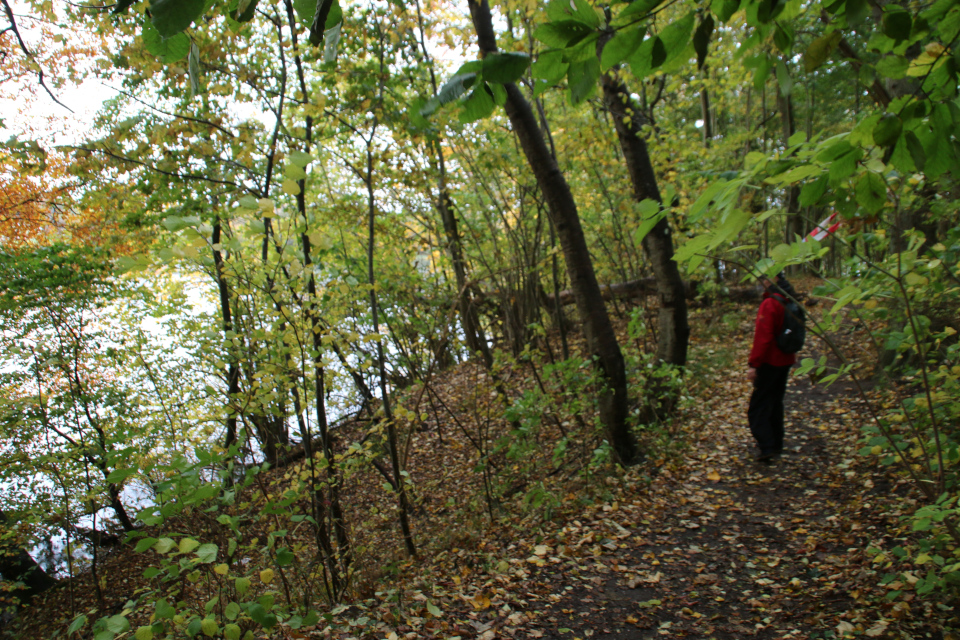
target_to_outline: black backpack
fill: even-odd
[[[778,293],[772,296],[780,302],[784,309],[784,318],[782,327],[776,338],[778,349],[787,354],[794,354],[801,350],[804,344],[806,331],[805,326],[805,315],[803,309],[792,299]]]

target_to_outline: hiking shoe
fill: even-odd
[[[781,451],[768,451],[760,454],[756,456],[755,460],[758,462],[763,463],[768,465],[772,463],[775,459],[779,458]]]

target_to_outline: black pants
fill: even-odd
[[[758,368],[748,411],[749,426],[762,454],[777,452],[783,450],[784,428],[784,400],[787,381],[791,366],[780,367],[764,364]]]

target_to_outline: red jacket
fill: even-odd
[[[749,358],[749,367],[758,368],[763,364],[780,367],[793,365],[796,361],[796,354],[787,354],[780,350],[776,342],[776,337],[782,328],[785,313],[783,305],[770,292],[764,291],[763,300],[759,308],[756,321],[753,345]]]

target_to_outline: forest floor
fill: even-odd
[[[700,314],[696,340],[692,349],[687,397],[675,421],[661,429],[658,456],[619,474],[591,478],[592,486],[567,485],[551,510],[528,508],[456,523],[441,517],[459,490],[451,471],[472,466],[443,460],[438,448],[463,445],[427,432],[415,447],[438,449],[418,462],[443,468],[417,468],[414,476],[425,502],[414,524],[423,549],[419,561],[382,562],[381,573],[370,580],[365,596],[327,612],[329,618],[315,627],[295,629],[280,625],[263,638],[449,639],[554,638],[566,640],[684,638],[960,638],[960,609],[944,595],[921,597],[914,592],[910,563],[875,562],[877,550],[888,553],[913,535],[902,518],[916,507],[910,486],[870,458],[857,454],[865,405],[849,384],[820,385],[794,375],[788,387],[786,453],[769,466],[754,461],[755,448],[744,418],[750,390],[742,361],[750,342],[753,307],[732,308],[718,327],[719,311]],[[78,583],[23,611],[13,638],[56,637],[70,618],[62,611],[64,598],[91,592]],[[146,562],[142,555],[119,549],[110,559],[108,591],[115,591],[116,613],[134,592]],[[379,528],[364,520],[356,530]],[[83,611],[79,600],[70,609]]]
[[[785,454],[771,465],[755,462],[756,449],[744,419],[751,388],[742,362],[729,362],[712,372],[712,380],[700,386],[678,420],[675,438],[686,446],[678,458],[655,469],[644,465],[610,481],[607,496],[589,506],[561,509],[544,523],[532,518],[484,536],[474,549],[453,549],[420,574],[415,599],[443,610],[436,618],[423,607],[411,607],[398,625],[389,616],[377,637],[498,638],[616,639],[695,638],[960,638],[960,608],[943,597],[917,597],[909,564],[874,563],[877,551],[889,552],[912,535],[902,518],[916,507],[909,485],[874,460],[860,455],[860,427],[867,416],[866,405],[849,382],[825,386],[794,376],[788,386]],[[730,356],[730,335],[699,343],[693,353],[710,367]],[[736,333],[749,345],[751,322],[743,322]],[[583,499],[570,493],[564,502],[575,506]],[[332,627],[324,635],[341,635]]]

